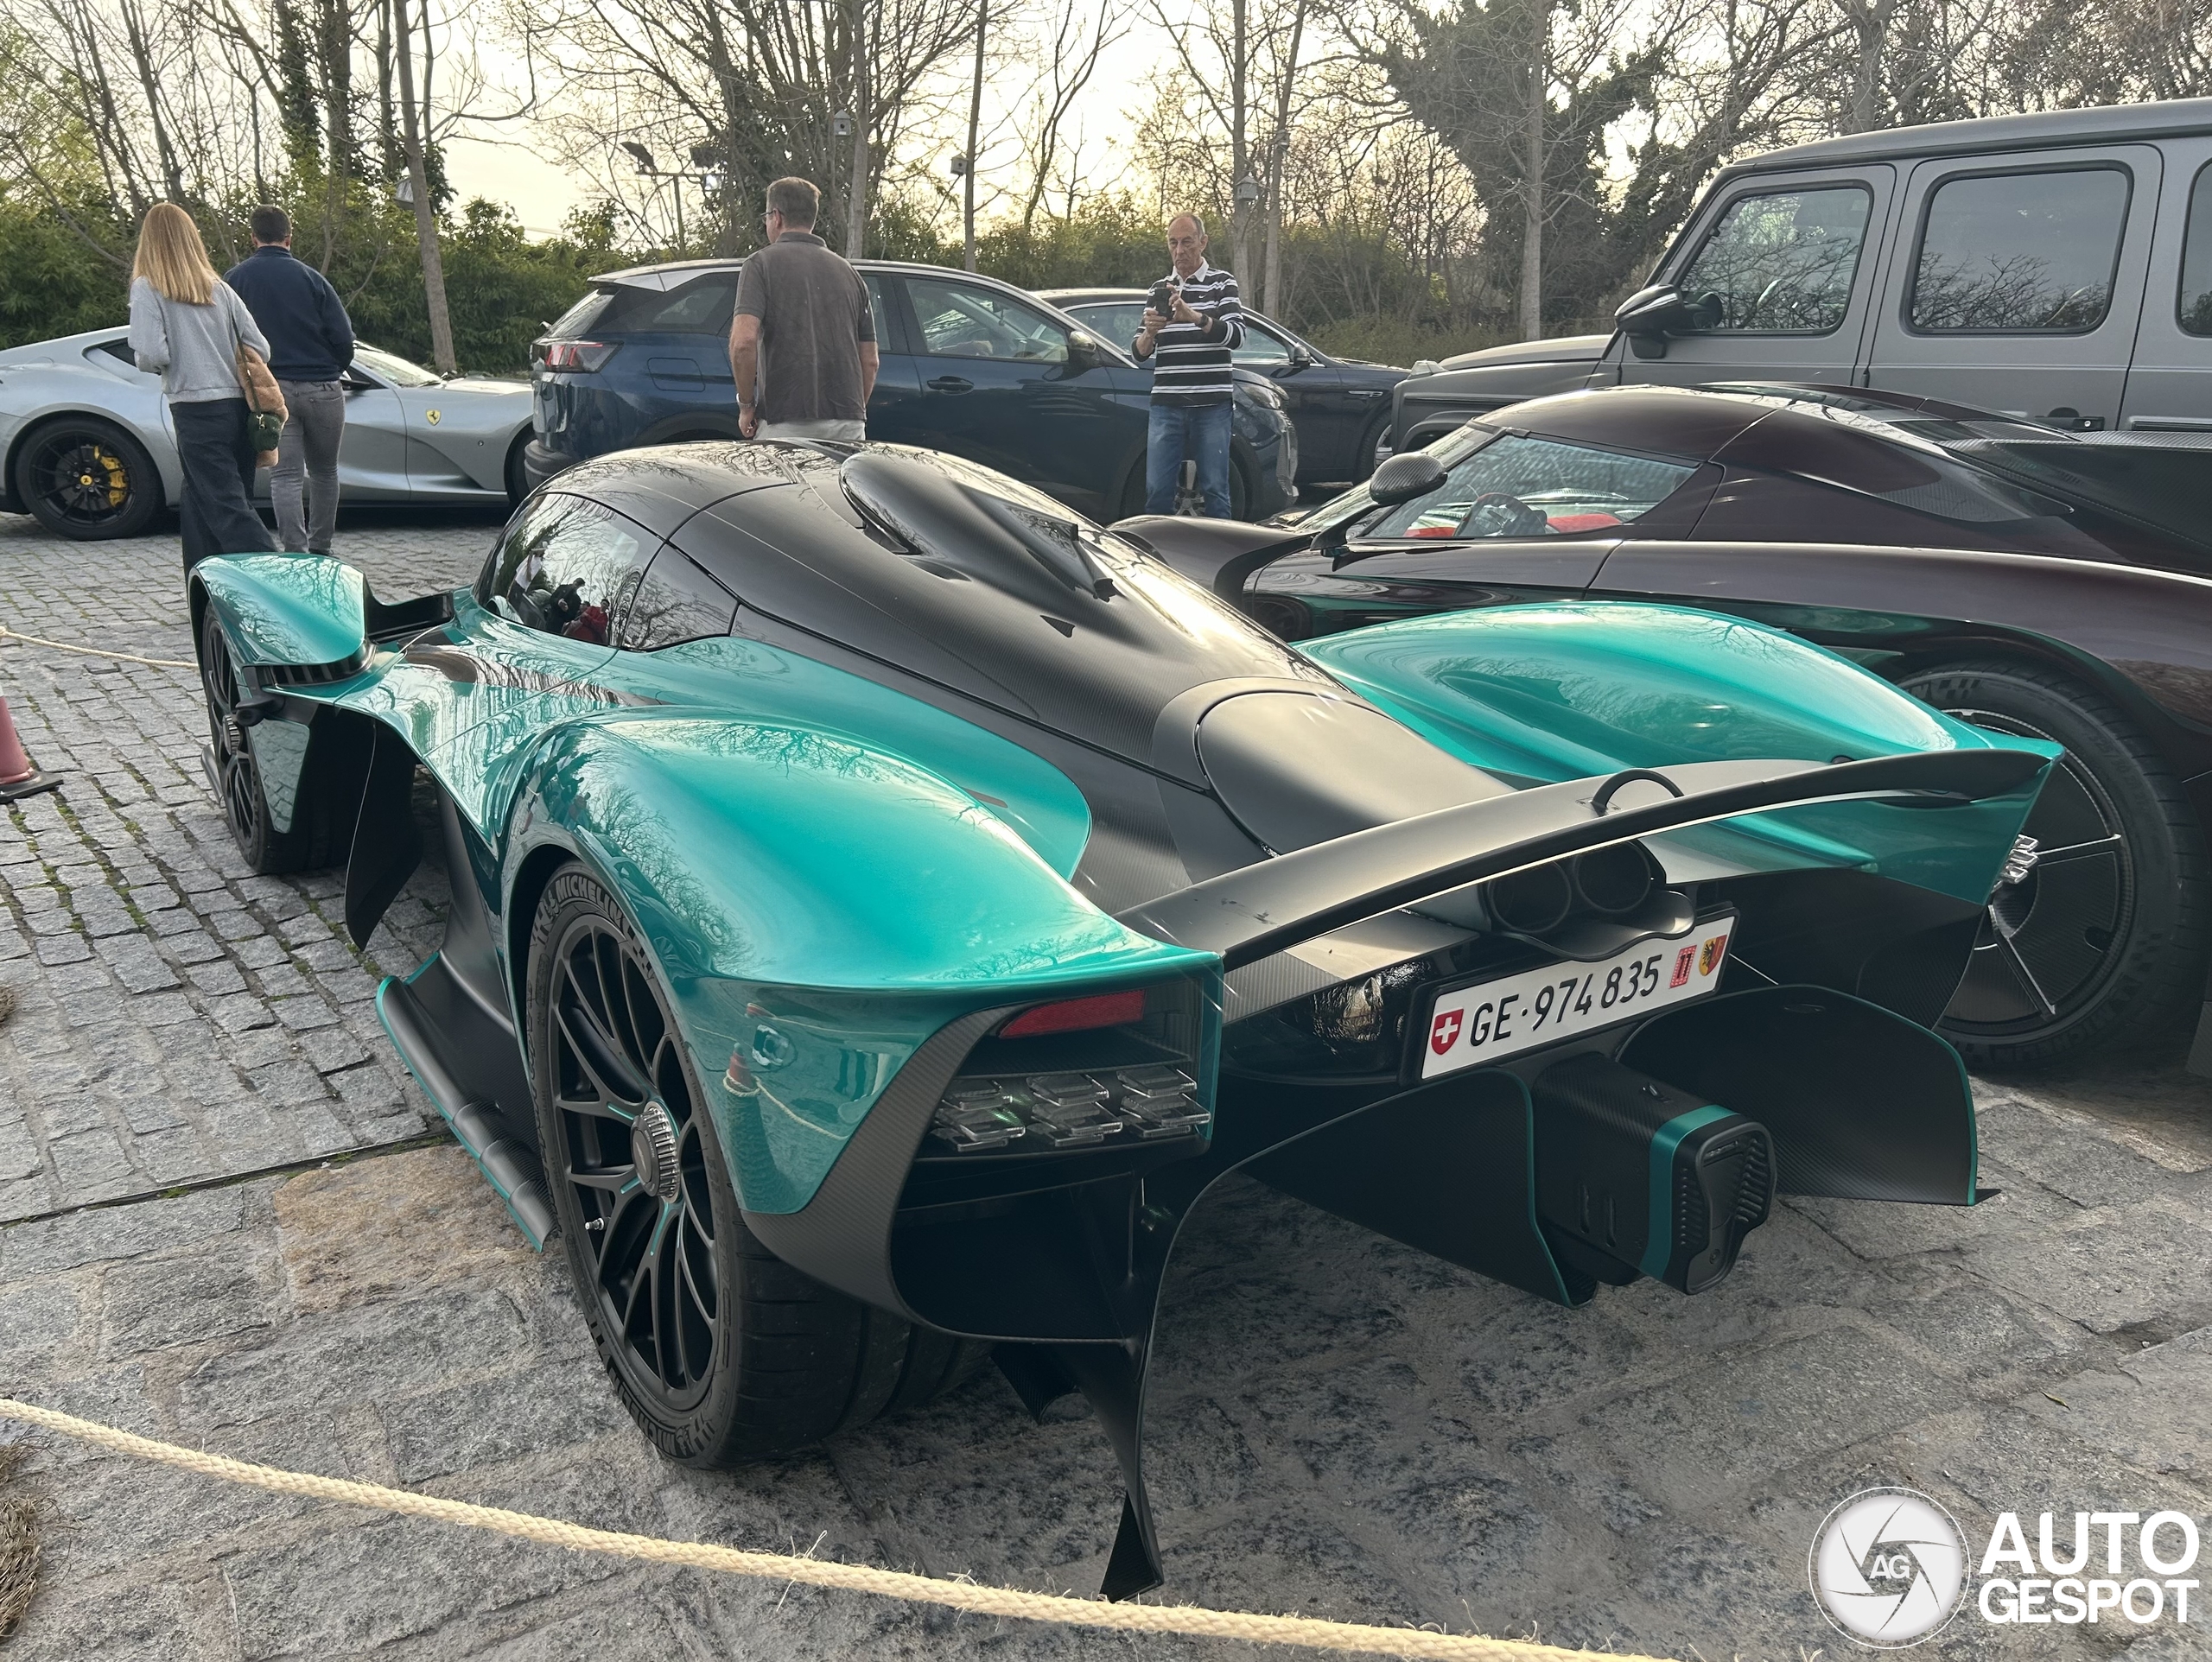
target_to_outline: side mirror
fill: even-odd
[[[1288,366],[1294,371],[1300,371],[1313,367],[1318,360],[1303,347],[1294,346],[1289,348],[1287,359]]]
[[[1067,360],[1071,367],[1078,371],[1087,371],[1098,366],[1103,360],[1099,344],[1094,337],[1080,329],[1070,333],[1067,345]]]
[[[1378,506],[1393,506],[1422,497],[1440,487],[1446,480],[1446,472],[1434,457],[1421,450],[1392,456],[1377,466],[1368,483],[1369,498]]]
[[[1653,284],[1630,295],[1616,311],[1615,322],[1639,358],[1652,358],[1666,356],[1668,336],[1716,328],[1723,318],[1723,303],[1718,293],[1708,293],[1693,302],[1672,283]]]

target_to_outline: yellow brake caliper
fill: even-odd
[[[95,461],[106,473],[108,484],[108,496],[111,507],[119,507],[127,498],[129,487],[128,475],[120,459],[106,452],[95,449]],[[90,484],[89,479],[84,482]]]

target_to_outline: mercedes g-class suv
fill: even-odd
[[[1695,384],[1745,380],[1869,387],[1929,396],[2078,431],[2212,432],[2212,98],[2025,114],[1848,136],[1789,148],[1728,167],[1717,178],[1644,288],[1619,308],[1613,333],[1533,341],[1460,356],[1399,386],[1391,441],[1398,450],[1420,446],[1476,415],[1541,394],[1624,383]]]

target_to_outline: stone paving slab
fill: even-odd
[[[1246,1182],[1225,1184],[1188,1227],[1166,1290],[1149,1450],[1173,1599],[1748,1662],[1847,1654],[1804,1590],[1806,1547],[1827,1509],[1860,1488],[1904,1482],[1941,1499],[1979,1543],[1999,1509],[2212,1508],[2212,1090],[2157,1056],[2034,1082],[1980,1082],[1985,1176],[2003,1195],[1974,1210],[1786,1202],[1718,1291],[1689,1300],[1648,1281],[1567,1312],[1457,1271]],[[189,672],[98,675],[19,647],[0,652],[0,680],[40,760],[78,769],[60,801],[23,805],[0,830],[0,977],[23,1001],[0,1043],[0,1392],[238,1456],[671,1537],[819,1554],[1056,1591],[1096,1588],[1118,1507],[1119,1478],[1088,1411],[1065,1402],[1033,1424],[995,1374],[823,1449],[734,1474],[698,1475],[664,1463],[630,1426],[594,1356],[559,1257],[532,1254],[458,1149],[412,1142],[430,1121],[366,1009],[377,972],[411,965],[435,941],[444,891],[427,871],[364,955],[337,936],[333,881],[244,877],[192,763],[199,705]],[[46,1582],[7,1662],[370,1657],[416,1662],[720,1658],[1249,1658],[1250,1647],[1084,1633],[612,1561],[245,1491],[36,1437],[30,1480],[48,1516]],[[0,619],[36,632],[183,657],[172,542],[58,548],[0,518]],[[1992,1628],[1964,1617],[1921,1656],[2175,1661],[2212,1654],[2200,1627]],[[346,549],[391,593],[466,576],[488,532],[404,523],[347,527]],[[274,997],[326,1010],[318,1026],[270,1018]]]
[[[10,644],[0,651],[0,682],[21,738],[39,765],[64,774],[62,789],[16,803],[0,816],[0,980],[17,994],[17,1016],[0,1035],[0,1221],[406,1139],[439,1125],[386,1043],[370,1002],[381,974],[408,970],[436,945],[446,895],[442,873],[426,865],[362,955],[342,937],[342,873],[252,877],[232,846],[199,758],[207,738],[196,674]],[[194,657],[175,542],[167,536],[79,545],[45,537],[29,518],[0,515],[0,621],[20,632],[156,658]],[[467,580],[480,563],[494,527],[386,511],[377,522],[346,527],[344,551],[387,596],[418,593]]]

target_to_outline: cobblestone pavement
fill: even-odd
[[[1942,1500],[1978,1545],[1999,1512],[2212,1507],[2212,1093],[2156,1056],[2056,1081],[1980,1085],[1988,1204],[1972,1210],[1786,1202],[1721,1290],[1689,1300],[1646,1281],[1568,1313],[1466,1275],[1249,1184],[1233,1185],[1192,1223],[1169,1285],[1150,1423],[1172,1597],[1216,1606],[1443,1625],[1721,1661],[1845,1653],[1804,1591],[1806,1547],[1827,1508],[1861,1487],[1908,1483]],[[338,936],[334,880],[245,876],[199,772],[200,701],[191,672],[105,664],[22,645],[0,651],[0,685],[37,760],[69,771],[64,791],[20,805],[0,831],[0,977],[21,1005],[0,1035],[0,1392],[222,1452],[656,1534],[836,1556],[1054,1590],[1096,1586],[1119,1486],[1088,1414],[1065,1403],[1033,1426],[995,1376],[822,1451],[735,1475],[695,1475],[662,1462],[629,1426],[593,1359],[558,1257],[533,1255],[397,1067],[368,1004],[378,972],[407,968],[435,942],[443,889],[426,873],[363,955]],[[1244,1657],[1247,1648],[1084,1634],[603,1560],[235,1489],[39,1438],[31,1481],[45,1513],[45,1583],[8,1661],[478,1658]],[[0,517],[0,620],[22,631],[158,657],[189,657],[173,540],[72,547]],[[1969,1613],[1921,1655],[2178,1661],[2212,1652],[2194,1627],[1988,1627]],[[477,563],[489,529],[397,518],[346,528],[343,548],[387,594],[461,580]]]

